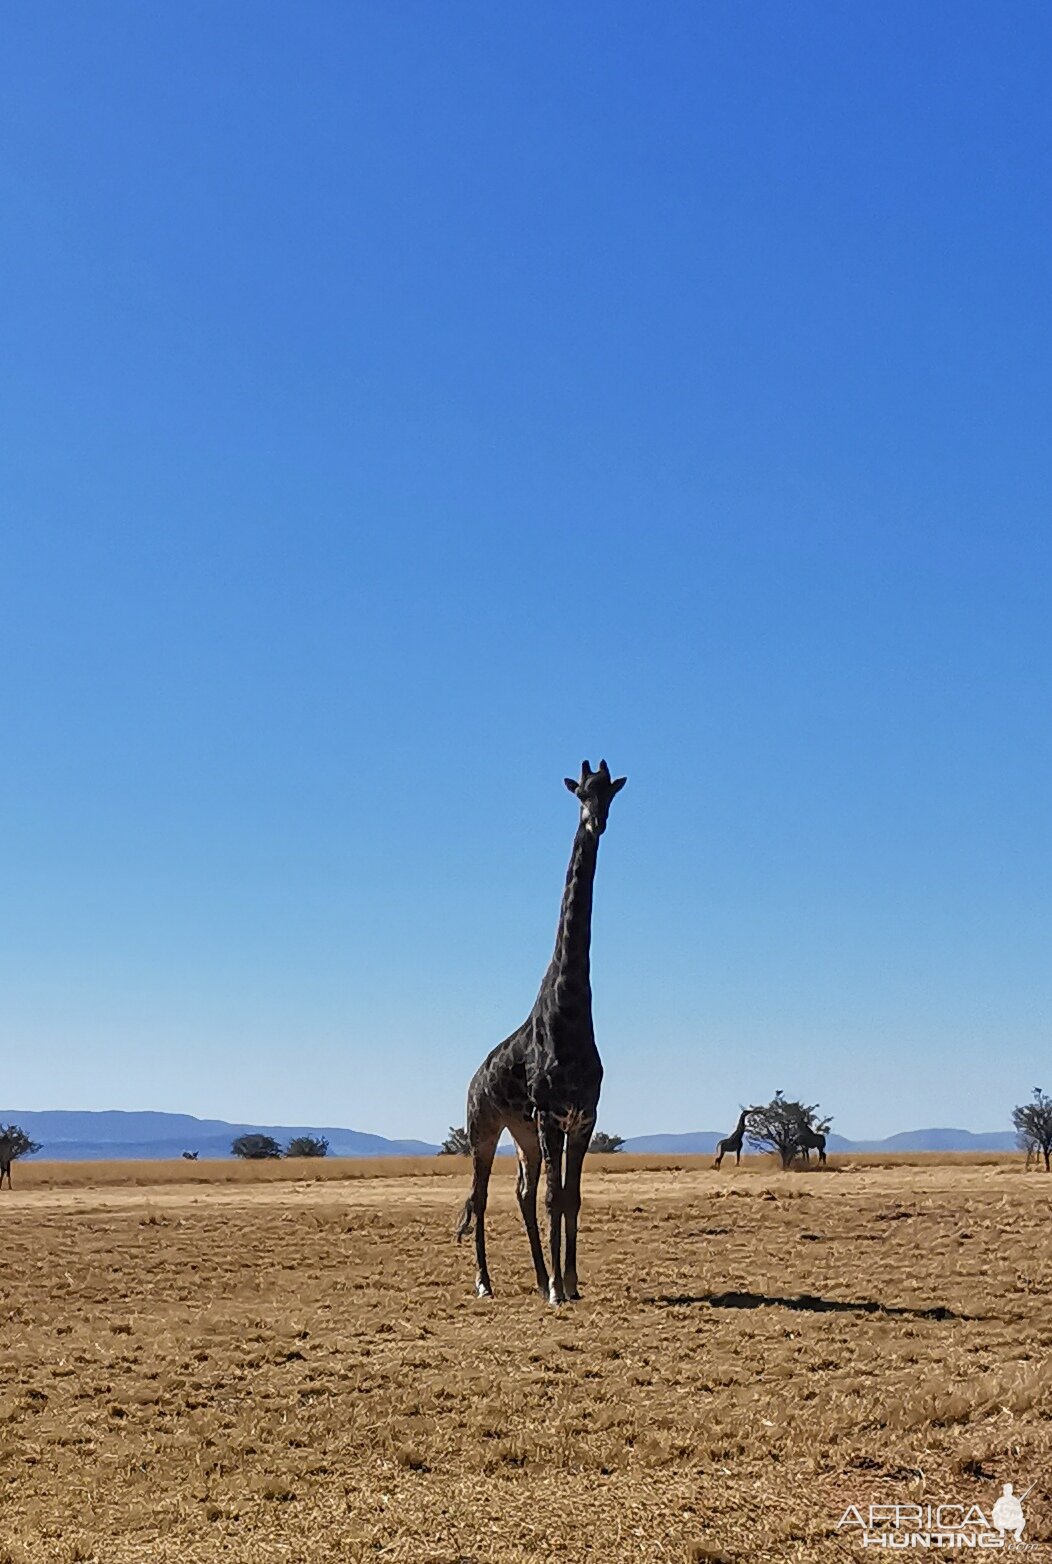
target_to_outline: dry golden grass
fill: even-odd
[[[549,1561],[840,1560],[864,1556],[834,1525],[846,1504],[878,1501],[992,1503],[1002,1481],[1038,1485],[1027,1501],[1027,1541],[1052,1537],[1048,1474],[1052,1468],[1052,1179],[1023,1173],[1018,1162],[871,1166],[856,1157],[829,1174],[783,1175],[754,1160],[716,1175],[699,1159],[612,1159],[588,1164],[582,1248],[586,1301],[554,1312],[529,1291],[530,1268],[507,1164],[494,1184],[490,1229],[495,1301],[471,1298],[472,1248],[451,1243],[452,1220],[466,1185],[466,1163],[298,1165],[148,1164],[152,1188],[112,1181],[131,1165],[24,1165],[1,1200],[5,1321],[0,1353],[0,1564],[163,1564],[329,1564],[380,1559],[415,1564],[545,1564]]]
[[[276,1182],[406,1178],[466,1178],[467,1159],[456,1156],[315,1158],[250,1161],[223,1159],[188,1161],[183,1159],[68,1162],[42,1160],[15,1163],[15,1179],[20,1189],[134,1186],[143,1187],[161,1184],[255,1184]],[[870,1167],[1025,1165],[1025,1155],[1016,1152],[908,1153],[861,1153],[829,1156],[829,1168],[844,1170]],[[589,1171],[619,1174],[681,1170],[701,1171],[712,1167],[712,1155],[616,1154],[590,1156]],[[747,1154],[737,1172],[768,1173],[777,1165],[774,1158]],[[499,1156],[494,1165],[495,1176],[511,1176],[517,1168],[514,1156]],[[818,1171],[817,1163],[793,1169],[798,1174]]]

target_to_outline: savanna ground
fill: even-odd
[[[451,1242],[454,1215],[468,1185],[465,1162],[16,1166],[14,1191],[0,1197],[4,1328],[0,1343],[0,1564],[168,1564],[316,1564],[379,1559],[416,1564],[524,1564],[528,1561],[845,1560],[865,1557],[856,1536],[835,1527],[847,1504],[951,1502],[991,1506],[1004,1480],[1028,1487],[1026,1539],[1052,1556],[1052,1180],[1008,1158],[880,1165],[862,1157],[825,1173],[783,1174],[754,1159],[716,1175],[704,1161],[611,1158],[592,1159],[586,1178],[581,1267],[586,1301],[555,1311],[535,1297],[508,1161],[493,1182],[489,1233],[496,1300],[472,1298],[472,1247]]]

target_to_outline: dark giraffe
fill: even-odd
[[[6,1175],[8,1188],[11,1189],[11,1165],[17,1154],[16,1146],[12,1137],[7,1134],[0,1136],[0,1189],[3,1189],[3,1180]]]
[[[750,1110],[742,1109],[740,1116],[735,1129],[730,1135],[718,1141],[715,1154],[714,1169],[720,1168],[724,1155],[731,1153],[735,1154],[736,1165],[740,1164],[742,1150],[748,1115]]]
[[[539,1291],[555,1305],[579,1297],[576,1249],[582,1165],[595,1124],[603,1071],[594,1036],[590,976],[591,914],[599,838],[605,829],[611,801],[628,779],[612,779],[605,759],[593,773],[585,760],[579,781],[563,779],[580,804],[580,816],[567,873],[553,956],[528,1019],[488,1055],[468,1085],[467,1126],[473,1165],[472,1186],[457,1228],[458,1240],[475,1225],[477,1295],[493,1296],[485,1252],[485,1211],[492,1162],[501,1132],[507,1127],[515,1143],[519,1160],[518,1199],[531,1250]],[[541,1162],[545,1165],[551,1273],[549,1277],[538,1229],[536,1202]],[[562,1261],[563,1226],[565,1230],[565,1267]]]
[[[811,1149],[818,1150],[819,1165],[825,1165],[827,1160],[826,1153],[826,1135],[821,1131],[815,1130],[801,1119],[798,1130],[798,1143],[805,1162],[809,1163]]]

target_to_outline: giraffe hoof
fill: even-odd
[[[566,1298],[562,1292],[552,1288],[549,1293],[549,1301],[552,1306],[556,1307],[560,1306],[566,1302]]]
[[[493,1298],[493,1293],[491,1287],[481,1282],[477,1282],[475,1290],[476,1296],[480,1298]]]

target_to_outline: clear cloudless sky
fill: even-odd
[[[259,1121],[325,1123],[434,1139],[463,1118],[463,1089],[478,1060],[527,1014],[548,959],[576,811],[561,782],[586,756],[629,774],[600,853],[593,945],[596,1026],[607,1069],[601,1123],[620,1134],[729,1127],[740,1104],[781,1090],[821,1102],[853,1137],[936,1123],[999,1129],[1035,1084],[1052,1085],[1052,646],[1049,8],[1043,3],[546,3],[250,3],[12,0],[2,20],[2,550],[0,578],[0,1098],[13,1108],[160,1108]]]

